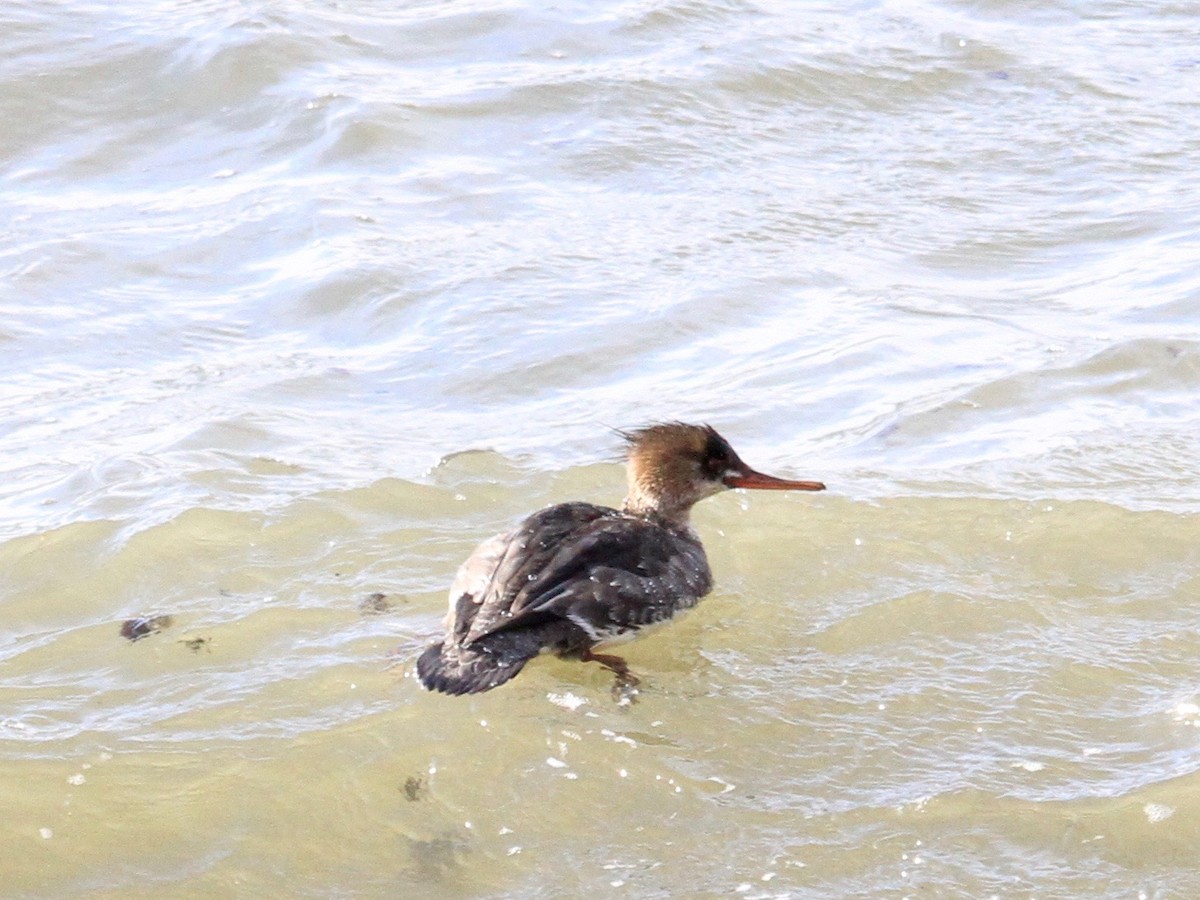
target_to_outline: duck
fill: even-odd
[[[483,541],[459,568],[450,587],[444,635],[420,654],[415,671],[425,689],[449,695],[470,695],[492,690],[514,679],[532,659],[546,652],[565,659],[597,663],[615,673],[614,695],[640,683],[622,657],[602,651],[635,638],[695,607],[714,585],[705,550],[689,519],[694,504],[725,490],[823,491],[824,482],[779,478],[756,471],[744,463],[727,440],[710,425],[666,421],[619,433],[626,445],[627,494],[620,509],[584,502],[563,502],[532,513],[513,529]]]

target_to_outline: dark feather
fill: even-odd
[[[535,547],[519,554],[521,564],[508,571],[502,562],[467,637],[467,643],[478,642],[491,635],[539,625],[554,620],[567,620],[584,630],[616,635],[669,618],[675,613],[692,606],[711,588],[711,577],[702,548],[694,536],[652,520],[586,504],[565,504],[544,510],[527,520],[515,535],[512,546]]]
[[[544,649],[572,657],[599,643],[664,620],[696,604],[711,588],[711,576],[702,547],[691,532],[656,520],[586,503],[566,503],[544,509],[526,519],[514,532],[483,543],[461,569],[455,584],[465,586],[453,604],[449,641],[429,648],[418,661],[418,673],[426,687],[450,693],[471,693],[492,688],[515,676],[527,661]]]

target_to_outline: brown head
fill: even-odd
[[[654,512],[672,521],[686,523],[691,507],[700,500],[729,488],[818,491],[826,488],[821,482],[785,480],[757,472],[744,463],[726,440],[711,426],[673,422],[658,424],[622,434],[628,443],[628,493],[624,506],[626,511],[638,513]]]

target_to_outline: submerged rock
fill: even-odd
[[[151,617],[137,617],[129,619],[123,622],[119,632],[121,636],[133,642],[145,637],[159,632],[173,625],[173,617],[169,615],[160,615]]]

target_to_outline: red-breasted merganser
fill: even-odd
[[[637,684],[622,657],[593,653],[594,648],[630,640],[641,629],[666,621],[692,607],[712,588],[712,576],[704,550],[688,519],[694,503],[728,488],[819,491],[826,487],[821,482],[784,480],[759,473],[745,464],[722,436],[710,426],[667,422],[626,433],[628,493],[621,510],[580,502],[561,503],[532,514],[514,530],[488,539],[462,564],[450,589],[445,639],[427,648],[417,662],[418,677],[427,689],[458,695],[487,691],[511,679],[534,657],[546,650],[564,658],[598,662],[617,673],[619,686]]]

